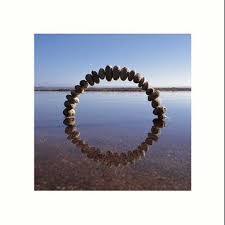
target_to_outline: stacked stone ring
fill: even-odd
[[[104,69],[100,68],[98,72],[94,71],[86,75],[84,80],[81,80],[79,85],[76,85],[74,90],[71,91],[71,94],[66,96],[67,100],[64,103],[65,108],[63,112],[64,116],[66,117],[64,121],[65,125],[74,125],[76,121],[70,118],[75,116],[75,108],[79,101],[79,95],[83,93],[89,86],[94,86],[94,84],[100,83],[100,80],[106,79],[107,81],[118,80],[119,78],[123,81],[127,80],[132,81],[138,85],[138,87],[145,91],[148,97],[148,101],[150,101],[153,108],[153,114],[157,116],[159,120],[160,119],[164,119],[165,117],[166,108],[160,105],[159,97],[160,93],[159,91],[150,86],[149,82],[141,75],[133,70],[128,70],[125,66],[121,69],[117,66],[112,67],[108,65]]]

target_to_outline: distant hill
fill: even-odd
[[[117,92],[121,91],[122,92],[139,92],[144,91],[140,89],[142,88],[132,87],[103,87],[97,88],[91,87],[85,90],[88,91],[94,91],[111,92],[115,91]],[[35,87],[35,91],[70,91],[74,89],[71,87]],[[160,91],[191,91],[191,87],[156,87],[154,88]]]

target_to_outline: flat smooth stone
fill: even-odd
[[[75,110],[73,109],[69,109],[65,108],[63,112],[63,114],[67,117],[74,116],[75,114]]]
[[[71,93],[72,97],[74,97],[74,98],[79,96],[81,94],[78,93],[74,90],[72,90]]]
[[[154,88],[150,87],[146,90],[146,94],[149,95],[153,93],[154,92]]]
[[[67,95],[66,97],[68,101],[72,104],[76,103],[77,102],[73,99],[77,98],[75,99],[79,99],[76,97],[74,98],[72,95]]]
[[[106,65],[105,69],[105,73],[109,73],[112,69],[112,66],[110,65]]]
[[[139,83],[141,78],[141,75],[138,73],[134,75],[133,79],[134,83]]]
[[[105,70],[102,68],[100,68],[98,74],[100,78],[100,79],[104,79],[105,77]]]
[[[153,114],[156,115],[163,115],[166,111],[164,107],[160,106],[161,107],[158,107],[153,110]]]
[[[114,66],[113,69],[113,78],[114,80],[118,80],[120,76],[120,68],[118,66]]]
[[[112,79],[113,74],[112,71],[112,67],[109,65],[108,64],[105,68],[105,76],[107,81],[111,81]]]
[[[64,104],[64,105],[68,110],[73,109],[75,108],[75,104],[73,104],[69,101],[65,101]]]
[[[87,74],[85,77],[86,81],[92,86],[94,85],[94,81],[92,75],[91,74]]]
[[[98,76],[98,73],[96,71],[92,71],[91,73],[93,77],[94,75]]]
[[[80,82],[80,86],[82,86],[84,88],[88,88],[88,82],[85,80],[81,80]]]
[[[165,125],[164,116],[163,115],[159,115],[161,116],[157,116],[159,117],[154,119],[153,120],[154,126],[156,126],[160,128],[163,128]],[[163,118],[158,118],[160,117],[161,117]]]
[[[161,93],[157,90],[156,89],[153,93],[148,96],[148,100],[151,101],[159,97],[159,93]]]
[[[138,87],[142,87],[143,84],[145,80],[146,79],[142,76],[138,84]]]
[[[158,108],[155,108],[153,111],[154,116],[155,115],[159,115],[158,112],[159,114]]]
[[[84,90],[80,85],[76,85],[75,87],[75,91],[80,94],[81,93],[85,92],[84,91]]]
[[[95,71],[90,72],[92,73],[92,76],[93,80],[96,84],[100,83],[100,78],[97,72]]]
[[[160,103],[159,99],[154,99],[151,104],[153,108],[157,108],[160,104]]]
[[[125,67],[123,67],[120,72],[120,78],[123,82],[124,81],[128,78],[128,69]]]
[[[162,106],[161,106],[157,107],[157,108],[160,114],[164,114],[166,112],[166,108]]]
[[[93,80],[96,84],[100,83],[100,81],[99,76],[95,74],[96,75],[91,75],[93,76]]]
[[[146,90],[145,91],[147,90],[149,85],[148,82],[149,81],[145,81],[142,86],[142,90]]]
[[[131,81],[133,80],[135,73],[135,71],[133,70],[131,70],[128,75],[128,80]]]
[[[68,118],[64,119],[63,123],[67,126],[74,126],[76,122],[75,123],[75,118]]]

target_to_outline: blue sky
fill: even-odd
[[[84,79],[85,75],[93,70],[97,70],[102,67],[104,68],[107,64],[112,65],[126,66],[130,69],[134,69],[143,75],[154,86],[186,86],[191,87],[191,35],[187,34],[35,34],[35,86],[73,86],[79,83],[80,79]],[[137,86],[133,83],[128,81],[115,81],[111,82],[103,81],[97,86]]]

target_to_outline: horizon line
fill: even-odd
[[[114,91],[125,92],[140,92],[145,91],[138,87],[90,87],[85,90],[89,92],[93,91],[96,92],[94,91],[110,92]],[[35,87],[34,91],[71,91],[75,89],[71,87],[64,88],[66,87]],[[156,89],[160,91],[191,91],[191,87],[154,87],[154,89]]]
[[[108,89],[113,88],[138,88],[140,87],[132,86],[104,86],[100,87],[89,87],[92,88],[99,88],[97,89],[106,88],[110,88]],[[49,86],[40,85],[38,86],[34,86],[34,88],[73,88],[74,86]],[[153,88],[191,88],[191,86],[156,86]]]

